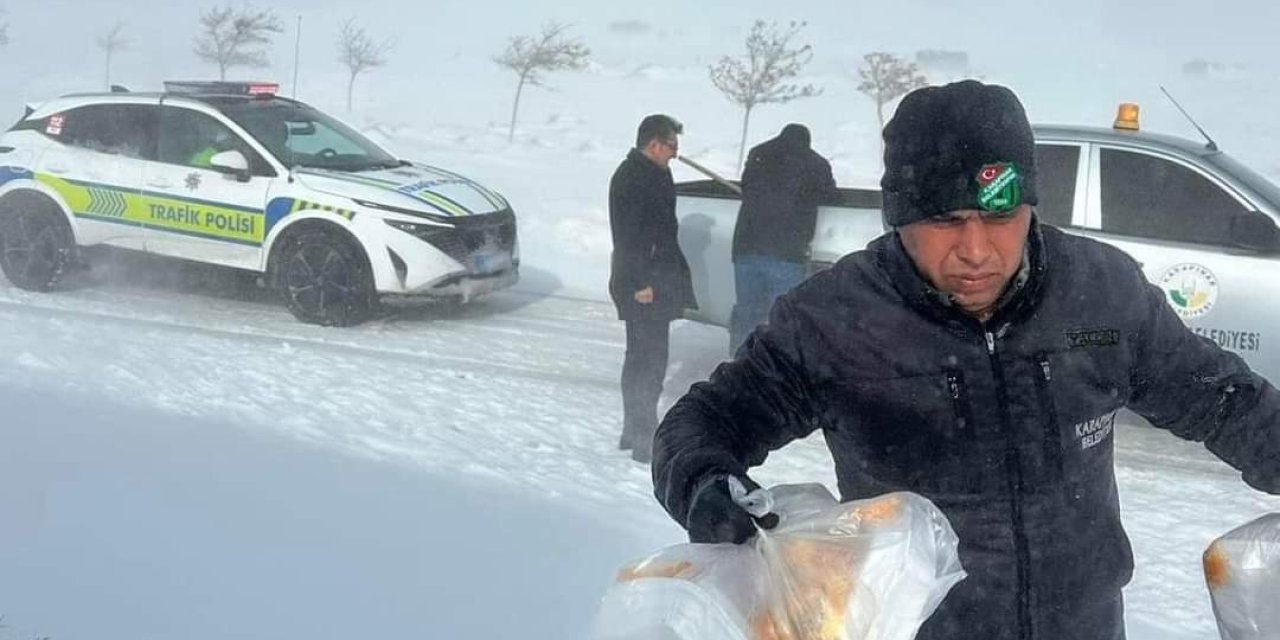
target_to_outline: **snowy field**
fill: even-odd
[[[836,2],[650,2],[641,7],[589,2],[463,3],[427,7],[386,1],[273,2],[289,28],[272,49],[273,68],[243,74],[291,83],[294,18],[304,15],[299,97],[346,118],[400,155],[458,170],[504,193],[518,211],[524,263],[520,287],[469,307],[414,306],[355,329],[305,327],[252,287],[215,273],[137,257],[107,256],[80,287],[48,296],[0,286],[0,640],[416,637],[557,640],[584,637],[601,593],[620,564],[682,538],[652,498],[647,469],[614,449],[622,421],[617,383],[624,334],[604,296],[608,265],[607,182],[643,114],[666,110],[686,122],[683,153],[732,174],[741,116],[706,80],[706,65],[738,48],[753,19],[804,20],[816,56],[804,79],[824,85],[822,97],[758,110],[749,137],[756,143],[790,121],[806,122],[845,186],[874,185],[878,171],[874,108],[855,88],[853,68],[867,51],[959,50],[969,53],[968,69],[930,75],[935,82],[966,74],[1012,85],[1035,121],[1107,125],[1121,100],[1140,101],[1148,128],[1190,137],[1195,133],[1160,96],[1159,82],[1175,93],[1224,149],[1273,179],[1280,177],[1279,64],[1273,30],[1280,8],[1259,2],[1222,2],[1208,15],[1190,1],[1127,3],[990,0],[976,7],[932,0],[905,0],[890,8]],[[1280,499],[1255,493],[1201,448],[1135,423],[1116,437],[1122,503],[1138,566],[1126,596],[1133,640],[1208,640],[1216,637],[1200,567],[1200,553],[1219,534],[1280,506]],[[209,77],[189,53],[198,9],[192,5],[61,1],[5,5],[10,39],[0,71],[0,117],[17,117],[24,102],[103,84],[94,38],[122,14],[135,42],[116,62],[113,81],[148,90],[166,78]],[[570,21],[594,52],[588,70],[549,78],[556,91],[527,90],[514,145],[505,141],[512,78],[489,61],[511,36],[551,19]],[[334,60],[332,34],[351,15],[397,44],[387,66],[360,78],[354,112],[345,114],[345,78]],[[721,328],[677,322],[664,407],[721,361],[728,338]],[[782,450],[756,476],[764,484],[833,480],[828,453],[813,439]],[[1220,62],[1208,75],[1188,76],[1181,65],[1196,58]],[[994,19],[1000,38],[983,35]]]
[[[248,638],[377,636],[558,639],[584,636],[597,599],[619,564],[681,538],[651,497],[647,469],[615,450],[620,410],[615,384],[624,337],[607,304],[515,291],[462,310],[421,306],[349,331],[298,326],[285,311],[265,301],[204,291],[199,271],[128,286],[109,282],[47,297],[0,287],[0,397],[6,412],[0,439],[0,597],[8,626],[0,638]],[[1212,538],[1262,513],[1280,509],[1280,500],[1253,492],[1204,451],[1144,426],[1130,425],[1117,433],[1122,500],[1139,567],[1127,594],[1134,639],[1214,638],[1198,556]],[[726,339],[725,331],[682,321],[673,330],[673,364],[667,401],[715,364]],[[757,476],[766,483],[832,480],[829,457],[816,438],[783,450]]]

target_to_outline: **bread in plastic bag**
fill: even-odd
[[[1221,536],[1208,547],[1203,556],[1204,572],[1221,638],[1225,640],[1274,640],[1280,638],[1280,512],[1260,517]]]
[[[592,635],[595,640],[910,640],[953,585],[965,576],[957,554],[957,538],[945,516],[927,498],[904,492],[841,504],[820,484],[778,486],[767,491],[780,522],[745,544],[679,544],[623,568],[603,598]]]

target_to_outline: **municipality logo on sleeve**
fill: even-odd
[[[976,180],[979,188],[978,195],[978,204],[980,209],[991,212],[1004,212],[1014,208],[1021,202],[1021,196],[1019,174],[1014,163],[994,163],[983,166],[979,171]]]
[[[1165,292],[1168,302],[1177,314],[1184,319],[1200,317],[1210,312],[1216,303],[1219,292],[1219,284],[1217,279],[1209,269],[1201,265],[1193,263],[1180,263],[1167,268],[1157,280],[1157,285]]]

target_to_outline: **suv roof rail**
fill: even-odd
[[[130,91],[127,87],[117,84],[111,84],[110,87],[110,93],[129,93]]]

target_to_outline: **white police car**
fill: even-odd
[[[518,279],[518,253],[515,216],[508,202],[494,191],[447,170],[398,159],[349,127],[303,103],[277,96],[275,84],[216,82],[166,83],[164,93],[120,92],[64,96],[33,108],[0,138],[0,268],[12,284],[28,290],[53,289],[82,246],[103,244],[262,273],[300,321],[330,325],[352,325],[365,319],[384,293],[466,299],[511,285]]]

